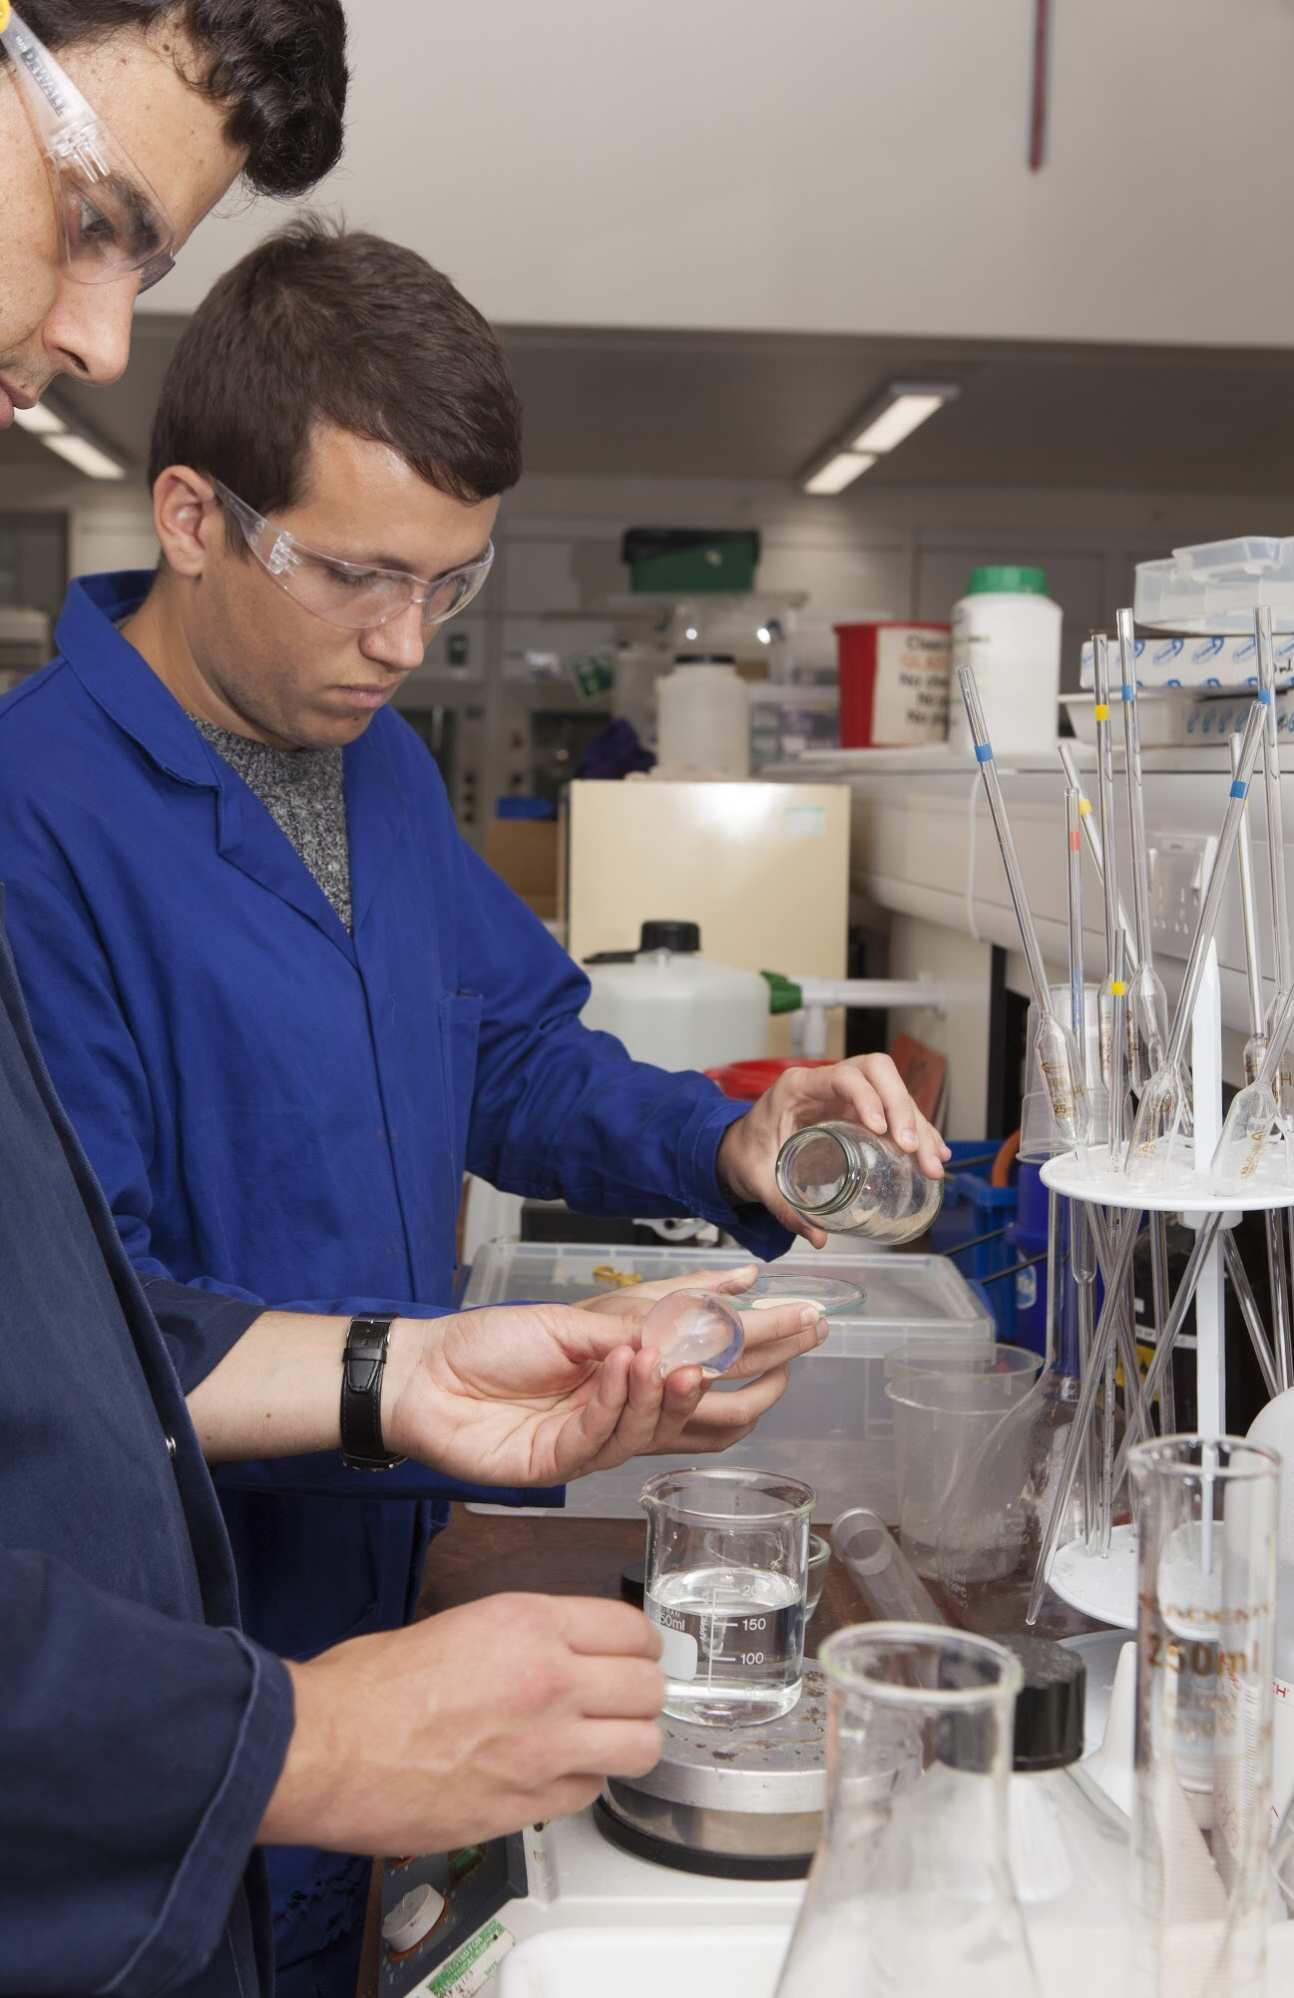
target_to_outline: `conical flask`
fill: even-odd
[[[850,1627],[831,1636],[819,1652],[830,1690],[827,1748],[828,1793],[822,1838],[776,1993],[781,1998],[896,1998],[896,1994],[956,1994],[956,1998],[1040,1998],[1038,1985],[1007,1863],[1007,1793],[1020,1665],[1008,1650],[989,1640],[933,1626],[891,1623]]]

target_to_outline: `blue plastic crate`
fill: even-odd
[[[1012,1228],[1018,1211],[1016,1187],[995,1188],[989,1184],[989,1175],[1000,1147],[1000,1140],[950,1141],[952,1155],[945,1168],[946,1193],[940,1213],[921,1246],[951,1259],[993,1314],[999,1340],[1015,1344],[1017,1279],[1008,1276],[992,1281],[1020,1259]]]

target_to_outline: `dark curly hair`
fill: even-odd
[[[521,411],[498,339],[489,324],[444,275],[409,248],[306,214],[274,233],[220,278],[191,318],[178,343],[159,395],[150,451],[150,485],[171,465],[188,465],[219,480],[265,515],[295,505],[306,488],[313,427],[321,422],[392,447],[428,484],[468,504],[495,496],[516,484],[522,470]],[[230,546],[243,546],[235,528]]]
[[[226,109],[225,132],[230,142],[248,152],[243,178],[256,191],[280,198],[306,193],[331,170],[341,156],[347,87],[346,26],[342,0],[20,0],[19,11],[32,30],[53,50],[104,38],[124,29],[149,29],[168,18],[187,32],[206,59],[198,87]]]

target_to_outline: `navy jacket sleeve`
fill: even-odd
[[[148,1159],[155,1137],[152,1106],[144,1073],[94,931],[93,919],[68,869],[59,878],[57,850],[25,853],[21,876],[10,883],[7,895],[9,926],[28,991],[57,990],[61,1005],[40,1008],[42,1051],[58,1082],[64,1108],[93,1163],[128,1255],[145,1288],[185,1393],[208,1376],[265,1309],[344,1316],[373,1312],[435,1317],[453,1309],[452,1305],[409,1304],[406,1300],[353,1296],[268,1301],[241,1287],[206,1276],[179,1283],[152,1250]],[[338,1452],[220,1467],[221,1486],[313,1493],[352,1492],[367,1499],[474,1500],[523,1505],[561,1504],[560,1487],[527,1492],[462,1484],[419,1464],[407,1463],[379,1478],[345,1468]]]
[[[282,1664],[235,1632],[189,1624],[108,1594],[43,1556],[0,1550],[0,1869],[0,1989],[9,1994],[105,1993],[150,1998],[191,1980],[206,1966],[221,1938],[264,1811],[282,1768],[293,1725],[291,1682]]]
[[[468,1168],[499,1188],[548,1199],[561,1198],[578,1211],[643,1216],[699,1216],[727,1229],[759,1258],[774,1259],[790,1248],[792,1237],[760,1206],[733,1208],[718,1182],[717,1153],[725,1132],[749,1107],[727,1100],[707,1078],[695,1073],[672,1073],[632,1060],[617,1039],[585,1028],[579,1018],[589,994],[588,981],[539,921],[469,847],[459,842],[463,878],[460,983],[483,998],[482,1025],[468,1148]]]

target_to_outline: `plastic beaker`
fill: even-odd
[[[764,1724],[790,1711],[799,1697],[802,1677],[809,1528],[816,1495],[806,1484],[774,1473],[734,1468],[670,1470],[655,1477],[643,1488],[641,1503],[647,1515],[644,1610],[661,1632],[667,1686],[664,1712],[684,1721],[719,1726]]]
[[[918,1573],[938,1578],[951,1561],[962,1581],[981,1583],[1011,1574],[1019,1562],[1025,1525],[1017,1502],[1027,1471],[1029,1430],[1011,1430],[1005,1449],[994,1455],[989,1441],[1010,1410],[1032,1389],[1042,1365],[1042,1357],[1023,1348],[987,1343],[979,1354],[959,1346],[946,1349],[938,1366],[934,1358],[911,1361],[902,1353],[886,1357],[886,1392],[894,1411],[894,1444],[900,1542]],[[954,1508],[973,1464],[976,1469],[976,1511],[959,1521]]]
[[[1134,1842],[1139,1990],[1156,1998],[1249,1998],[1264,1991],[1267,1914],[1279,1458],[1273,1452],[1235,1439],[1176,1436],[1136,1446],[1128,1456],[1138,1516],[1138,1655]]]
[[[914,1159],[889,1139],[847,1122],[828,1122],[798,1130],[782,1145],[775,1166],[777,1184],[785,1199],[805,1218],[828,1233],[855,1234],[888,1246],[897,1246],[915,1239],[930,1227],[941,1207],[944,1183],[925,1177]]]
[[[853,1998],[954,1994],[959,1998],[1036,1998],[1038,1987],[1007,1863],[1007,1786],[1020,1664],[1004,1647],[982,1638],[919,1624],[889,1623],[841,1629],[823,1644],[819,1659],[828,1680],[827,1798],[822,1837],[777,1991],[777,1998],[819,1998],[839,1992]]]

